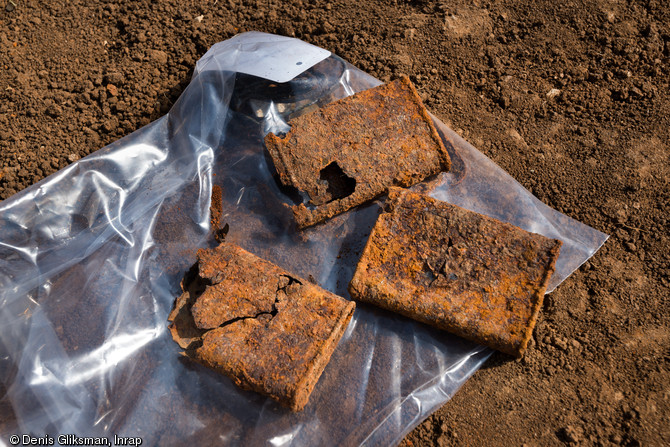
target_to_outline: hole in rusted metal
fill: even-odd
[[[342,199],[352,194],[355,190],[356,184],[356,180],[347,175],[336,162],[332,162],[320,171],[320,179],[328,183],[327,192],[330,196],[330,201]]]

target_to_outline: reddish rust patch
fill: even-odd
[[[220,226],[222,214],[223,199],[221,187],[217,185],[213,185],[212,190],[211,196],[210,215],[210,222],[212,231],[216,231]]]
[[[442,171],[449,171],[451,164],[448,153],[414,87],[406,76],[388,84],[367,90],[327,105],[311,113],[300,116],[290,121],[291,129],[283,138],[270,134],[266,135],[265,142],[283,184],[307,193],[310,199],[309,203],[292,207],[299,228],[311,226],[381,195],[392,185],[408,187]]]
[[[447,203],[392,187],[387,211],[379,217],[348,289],[355,299],[371,303],[515,356],[522,356],[533,330],[546,288],[560,250],[561,242]]]
[[[184,293],[176,300],[175,307],[169,316],[172,338],[184,348],[187,356],[231,378],[239,386],[268,396],[297,412],[305,406],[314,387],[351,318],[356,305],[243,250],[231,243],[223,243],[215,249],[198,250],[198,262],[183,282]]]

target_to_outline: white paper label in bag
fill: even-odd
[[[280,83],[287,82],[291,80],[308,69],[330,56],[331,52],[304,42],[297,39],[258,32],[247,32],[215,45],[199,60],[196,66],[196,73],[213,70],[222,71],[233,71],[256,76]],[[232,56],[224,59],[216,57],[220,52],[231,52]]]

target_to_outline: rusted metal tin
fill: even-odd
[[[384,194],[390,186],[408,187],[442,171],[449,171],[451,164],[447,150],[413,85],[406,76],[397,80],[331,103],[315,111],[290,120],[291,130],[282,138],[270,133],[265,137],[265,143],[283,184],[298,189],[309,196],[309,202],[292,207],[299,229],[311,226]]]
[[[530,339],[550,276],[554,271],[560,248],[561,242],[432,198],[392,187],[386,211],[379,217],[368,241],[349,287],[350,294],[358,301],[368,302],[515,356],[522,356]]]
[[[337,345],[353,314],[355,303],[350,302],[284,270],[232,244],[223,242],[218,248],[198,251],[198,262],[184,280],[182,287],[184,292],[176,301],[174,311],[169,315],[171,336],[185,351],[185,355],[229,377],[240,387],[267,395],[296,412],[305,406],[314,387]]]

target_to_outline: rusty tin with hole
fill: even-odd
[[[442,171],[449,171],[451,164],[448,152],[418,94],[408,78],[404,77],[392,82],[356,94],[329,104],[313,112],[290,120],[291,130],[282,138],[271,133],[266,136],[265,142],[281,181],[286,186],[296,188],[309,196],[309,202],[291,207],[299,228],[309,227],[384,194],[390,186],[408,187]]]

